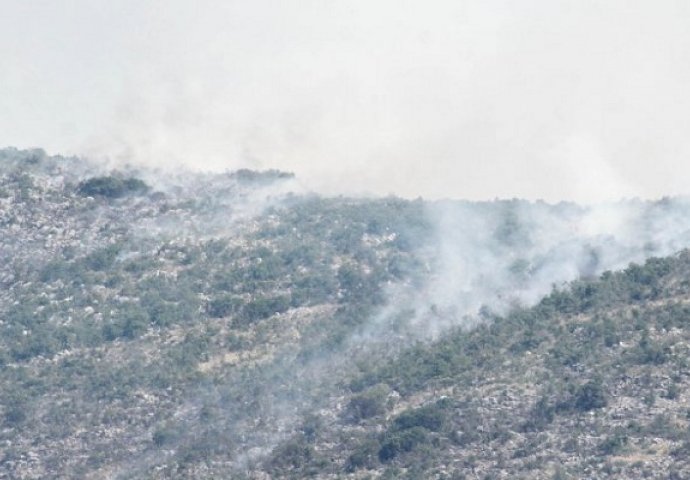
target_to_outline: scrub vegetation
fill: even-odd
[[[689,478],[690,368],[690,270],[688,204],[684,199],[626,202],[597,209],[514,200],[477,203],[373,198],[322,197],[299,192],[292,174],[277,171],[179,175],[141,170],[107,171],[82,159],[46,156],[41,150],[4,149],[0,159],[0,478],[352,478],[467,479],[483,478]]]

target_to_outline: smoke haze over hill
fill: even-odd
[[[4,3],[0,27],[0,145],[39,146],[58,153],[107,157],[114,161],[163,166],[184,165],[198,169],[271,168],[293,171],[312,189],[333,192],[481,199],[521,197],[590,202],[636,196],[653,197],[689,192],[687,186],[690,117],[689,6],[681,1],[620,1],[590,2],[532,0],[518,3],[502,0],[480,1],[277,2],[266,0],[246,2],[76,1],[60,5],[32,0]]]

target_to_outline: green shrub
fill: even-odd
[[[641,364],[651,364],[660,365],[666,362],[669,354],[669,349],[663,345],[650,339],[648,331],[644,330],[637,347],[634,352],[637,362]]]
[[[122,247],[118,245],[110,245],[95,251],[85,257],[84,262],[89,269],[97,271],[104,271],[110,268],[114,262]]]
[[[167,425],[164,425],[159,428],[153,433],[152,438],[153,443],[158,447],[162,447],[163,446],[174,442],[180,435],[180,433],[177,429]]]
[[[553,422],[554,418],[555,408],[549,404],[547,397],[541,397],[530,411],[528,415],[527,421],[523,424],[522,429],[525,431],[543,431],[547,426]]]
[[[7,409],[4,415],[5,425],[9,427],[18,427],[25,421],[27,417],[26,413],[23,408],[19,405],[14,405]]]
[[[119,176],[111,176],[94,177],[79,183],[77,187],[77,193],[82,196],[99,196],[109,198],[118,198],[130,195],[140,195],[145,193],[149,190],[149,186],[142,180],[135,178],[123,178]]]
[[[228,316],[238,312],[243,304],[242,300],[236,297],[226,295],[214,299],[209,302],[207,306],[207,313],[212,317],[219,318]]]
[[[314,448],[305,442],[303,438],[294,438],[281,445],[275,449],[272,456],[271,464],[272,468],[281,469],[299,468],[306,465],[314,456]]]
[[[393,423],[393,427],[398,430],[411,429],[417,427],[422,427],[429,431],[436,432],[442,430],[445,424],[447,416],[443,404],[436,403],[436,404],[429,405],[406,411],[397,416]]]
[[[241,310],[236,320],[236,324],[246,326],[256,321],[267,318],[275,314],[287,311],[291,305],[289,296],[277,296],[275,297],[266,297],[258,298],[247,303]]]
[[[353,421],[358,422],[362,420],[384,414],[386,410],[389,388],[383,385],[379,385],[368,389],[367,390],[352,397],[347,407],[347,414]]]
[[[106,340],[114,340],[121,337],[129,339],[133,339],[138,337],[148,329],[150,321],[149,314],[137,304],[131,304],[122,309],[117,318],[103,327],[103,335]]]
[[[268,184],[280,180],[286,180],[294,178],[294,174],[290,172],[286,172],[274,169],[262,171],[258,171],[246,169],[241,169],[232,173],[229,177],[233,178],[242,183],[252,184]]]
[[[616,433],[610,436],[609,436],[600,443],[598,447],[599,451],[604,455],[614,455],[620,453],[623,449],[628,443],[628,437],[621,433]]]
[[[368,439],[353,450],[352,454],[348,458],[345,465],[346,472],[351,473],[362,468],[374,468],[378,462],[381,445],[376,439]]]
[[[378,455],[379,459],[383,462],[390,461],[400,454],[411,451],[418,445],[427,441],[428,435],[428,431],[422,427],[417,426],[412,428],[400,431],[387,432],[382,442]]]
[[[607,401],[604,389],[602,383],[596,380],[592,380],[581,386],[576,392],[574,398],[574,407],[579,411],[584,412],[604,407],[607,405]]]

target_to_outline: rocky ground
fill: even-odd
[[[0,159],[0,478],[472,478],[690,478],[690,408],[689,371],[690,261],[686,252],[600,275],[607,254],[620,264],[623,254],[673,251],[689,237],[682,223],[686,202],[666,200],[642,206],[641,229],[650,235],[636,243],[599,235],[582,247],[568,238],[539,251],[538,235],[547,234],[539,219],[554,216],[567,231],[584,210],[572,205],[553,206],[515,202],[462,203],[457,209],[487,231],[471,245],[464,236],[439,237],[438,212],[449,208],[417,200],[329,198],[304,193],[292,175],[280,172],[172,173],[125,167],[115,171],[82,159],[46,156],[45,152],[4,149]],[[574,265],[582,279],[558,286],[533,307],[534,278],[547,285],[551,272]],[[481,302],[439,294],[476,263],[481,272],[468,283]],[[456,250],[484,247],[459,257]],[[451,260],[463,267],[447,273]]]

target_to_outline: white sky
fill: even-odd
[[[625,196],[655,197],[690,192],[690,3],[686,0],[523,0],[301,0],[185,1],[107,0],[0,0],[0,146],[43,147],[51,153],[78,154],[159,165],[184,164],[203,169],[278,168],[294,171],[309,186],[331,193],[394,193],[405,196],[473,198],[516,197],[594,201]]]

